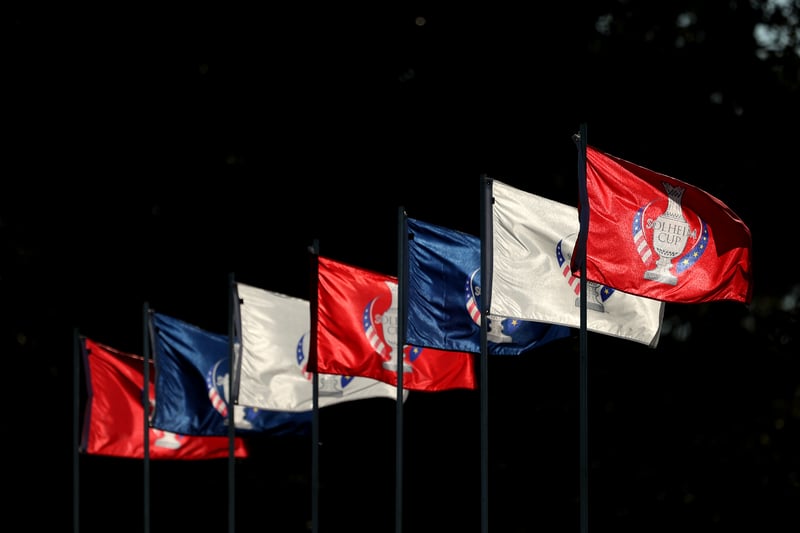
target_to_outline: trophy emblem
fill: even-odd
[[[491,315],[487,315],[487,339],[489,342],[500,343],[510,343],[514,340],[503,332],[503,323],[506,318]]]
[[[466,309],[473,322],[480,327],[480,323],[481,313],[478,302],[481,292],[481,288],[479,284],[478,277],[480,269],[476,269],[469,276],[466,283]],[[503,323],[506,318],[492,315],[487,315],[487,340],[496,343],[509,343],[513,342],[513,338],[503,332]]]
[[[340,397],[343,395],[343,391],[338,385],[338,376],[327,374],[319,374],[318,385],[318,393],[320,396],[331,397]]]
[[[380,297],[375,297],[366,307],[364,313],[364,325],[365,333],[371,345],[378,354],[386,358],[382,364],[383,368],[396,372],[398,368],[398,360],[402,362],[403,372],[412,372],[411,364],[406,363],[404,349],[398,349],[399,320],[398,315],[397,294],[398,288],[396,282],[385,281],[386,285],[390,291],[390,306],[382,313],[375,313],[375,305]]]
[[[214,409],[221,415],[227,425],[228,403],[229,393],[228,389],[229,385],[229,375],[226,359],[219,359],[208,371],[206,377],[206,382],[209,400]]]
[[[178,435],[172,432],[160,430],[154,430],[156,438],[154,442],[154,447],[164,448],[174,450],[181,447],[181,443],[178,437]]]
[[[574,292],[577,296],[574,303],[576,307],[580,307],[580,278],[575,277],[571,271],[570,264],[575,237],[574,233],[560,240],[556,245],[556,258],[563,275]],[[587,301],[586,305],[587,309],[596,311],[601,313],[605,312],[604,302],[613,293],[613,289],[608,288],[599,283],[587,280],[586,286],[587,290]]]
[[[586,302],[587,309],[591,309],[600,312],[604,312],[604,307],[602,295],[603,286],[599,283],[587,280],[587,304]],[[575,298],[575,306],[580,308],[580,297]]]
[[[672,260],[683,252],[690,238],[696,238],[696,233],[683,216],[681,202],[685,188],[662,182],[667,194],[668,200],[667,208],[661,215],[654,219],[648,219],[646,223],[648,229],[652,229],[652,246],[659,258],[654,268],[644,273],[644,278],[671,285],[677,285],[677,276],[671,272]]]

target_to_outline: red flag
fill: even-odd
[[[323,373],[367,377],[397,386],[397,365],[398,313],[397,278],[344,264],[322,257],[318,257],[318,297],[316,319],[317,338],[316,361],[312,352],[310,368],[316,363],[316,371]],[[467,352],[444,351],[405,345],[403,352],[403,388],[408,390],[437,391],[460,388],[475,389],[475,355]]]
[[[82,452],[89,454],[144,459],[144,413],[142,401],[144,378],[142,357],[122,352],[88,339],[83,339],[84,364],[86,369],[88,395],[81,447]],[[229,453],[229,442],[226,436],[202,437],[181,435],[149,427],[149,458],[154,459],[176,459],[191,460],[225,458]],[[243,439],[236,437],[234,451],[235,457],[248,457]],[[150,384],[148,388],[151,408],[155,401],[153,365],[150,361]]]
[[[587,146],[586,151],[586,193],[588,201],[589,221],[586,242],[586,279],[626,292],[666,302],[693,303],[727,300],[749,304],[752,298],[751,235],[749,228],[727,205],[705,191],[679,180],[636,165]],[[573,254],[572,268],[575,275],[581,275],[577,262],[579,254]]]

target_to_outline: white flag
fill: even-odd
[[[580,279],[571,275],[570,260],[579,229],[578,209],[512,187],[493,179],[488,186],[492,187],[494,201],[492,205],[492,243],[490,251],[493,263],[490,314],[575,327],[580,327]],[[587,330],[638,342],[654,347],[658,344],[663,316],[664,302],[631,295],[587,280]]]
[[[309,301],[239,283],[237,283],[240,342],[236,373],[238,380],[234,388],[238,392],[237,403],[246,406],[272,410],[295,411],[305,411],[313,409],[313,374],[306,372],[309,353],[310,317]],[[397,390],[395,386],[368,378],[320,374],[318,382],[318,407],[323,407],[340,402],[379,397],[397,399]],[[404,400],[409,392],[404,391]]]

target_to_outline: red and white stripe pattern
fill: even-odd
[[[384,341],[374,323],[373,308],[378,298],[376,297],[369,303],[365,309],[363,317],[364,328],[365,334],[374,350],[380,355],[386,358],[390,356],[391,349]]]
[[[475,297],[475,294],[473,290],[474,284],[474,280],[480,269],[476,269],[471,275],[466,282],[466,306],[468,313],[472,320],[476,325],[480,325],[480,319],[481,315],[479,307]]]
[[[562,275],[566,278],[569,285],[573,290],[576,295],[580,295],[580,279],[572,274],[569,261],[568,261],[563,253],[562,247],[564,240],[562,239],[558,241],[556,248],[556,257],[560,267],[562,268]]]
[[[217,361],[209,371],[206,378],[209,398],[213,407],[224,417],[227,417],[227,403],[220,393],[216,383],[216,377],[217,371],[222,361]]]
[[[643,213],[650,206],[650,202],[637,211],[632,224],[632,234],[634,243],[642,261],[646,265],[652,261],[653,257],[652,251],[647,243],[642,224]]]

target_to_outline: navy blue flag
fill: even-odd
[[[209,332],[185,322],[153,311],[150,315],[150,333],[154,356],[155,378],[155,403],[151,423],[152,427],[186,435],[228,435],[230,349],[228,336]],[[234,411],[234,421],[237,435],[252,433],[267,433],[271,435],[301,435],[310,433],[312,411],[292,412],[264,410],[236,405]]]
[[[408,344],[446,350],[480,353],[481,247],[478,237],[411,218],[406,218],[408,251],[406,340]],[[488,319],[488,353],[494,355],[516,355],[570,335],[571,329],[565,326],[491,316]]]

